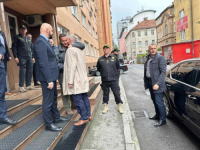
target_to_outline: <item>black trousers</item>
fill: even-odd
[[[107,103],[108,105],[109,97],[109,91],[110,91],[109,89],[110,87],[113,93],[115,98],[116,104],[123,103],[120,97],[119,90],[119,84],[118,80],[114,81],[104,81],[102,82],[103,98],[103,103]]]
[[[33,72],[33,63],[32,58],[19,58],[19,64],[20,68],[19,75],[19,85],[20,87],[24,87],[24,83],[26,80],[26,87],[31,86],[31,80]]]
[[[36,64],[34,62],[33,67],[33,76],[34,84],[37,84],[36,73]]]
[[[43,98],[42,108],[44,120],[45,121],[45,125],[48,126],[52,124],[52,121],[51,116],[55,119],[56,119],[60,118],[60,114],[57,107],[57,85],[56,81],[53,82],[54,84],[53,90],[52,88],[51,90],[46,87],[48,87],[48,83],[43,81],[41,81],[42,90]]]

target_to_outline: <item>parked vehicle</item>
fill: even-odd
[[[100,76],[100,72],[98,70],[97,72],[97,67],[94,68],[89,70],[89,74],[93,76]],[[122,74],[127,71],[128,71],[128,66],[126,65],[121,65],[120,63],[120,74]]]
[[[163,95],[163,99],[165,104],[166,110],[166,114],[168,118],[173,118],[171,117],[175,116],[181,120],[190,130],[200,138],[200,59],[188,59],[190,60],[185,60],[179,63],[167,72],[166,77],[166,82],[167,90]]]
[[[129,64],[134,64],[134,61],[132,60],[130,60]]]
[[[119,63],[123,65],[124,65],[124,60],[123,59],[119,59]]]

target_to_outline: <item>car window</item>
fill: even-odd
[[[176,79],[176,73],[179,67],[178,65],[177,67],[176,67],[173,69],[171,71],[172,78]],[[166,77],[170,78],[170,74]]]
[[[200,65],[198,63],[198,68],[196,76],[195,84],[195,88],[196,87],[200,89]]]
[[[195,86],[195,82],[198,69],[199,69],[198,62],[194,61],[190,62],[185,62],[181,64],[180,65],[176,73],[175,72],[175,77],[173,78],[182,82],[186,83],[190,85]]]

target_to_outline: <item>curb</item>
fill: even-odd
[[[123,101],[123,105],[122,106],[124,113],[122,115],[123,124],[124,130],[125,142],[126,150],[140,150],[140,147],[136,132],[135,127],[134,129],[134,124],[133,120],[131,116],[131,112],[129,106],[125,92],[122,81],[121,82],[121,78],[120,76],[119,86],[120,84],[121,97]]]

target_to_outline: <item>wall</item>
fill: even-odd
[[[190,15],[191,17],[190,1],[191,0],[181,0],[183,1],[174,0],[175,14],[175,21],[177,26],[177,22],[181,19],[179,19],[179,12],[184,9],[184,12],[185,16],[188,16],[188,27],[189,28],[185,29],[185,38],[186,39],[182,40],[181,41],[180,32],[177,32],[176,37],[176,41],[177,43],[186,41],[190,41],[192,40],[191,35],[191,19]]]
[[[95,30],[95,34],[96,32],[98,33],[97,27],[97,23],[94,20],[94,13],[97,17],[97,13],[95,10],[95,4],[91,1],[89,1],[89,10],[86,6],[86,2],[83,3],[83,7],[77,7],[78,12],[77,15],[78,13],[77,19],[72,13],[72,8],[70,7],[65,7],[57,8],[57,17],[56,15],[57,20],[57,24],[63,28],[67,30],[68,30],[69,34],[70,35],[74,34],[78,36],[81,40],[82,43],[87,42],[88,44],[89,51],[89,55],[86,55],[86,50],[84,50],[85,58],[86,63],[87,67],[93,68],[93,66],[96,66],[96,63],[98,59],[98,54],[96,57],[95,55],[94,48],[98,49],[99,51],[99,45],[97,37],[93,37],[93,27]],[[85,28],[82,24],[82,12],[86,17],[86,26]],[[93,16],[91,17],[89,16],[89,12],[92,8],[93,12]],[[91,24],[91,32],[90,34],[89,29],[88,20]],[[93,47],[93,52],[94,56],[92,56],[91,49],[91,44]],[[77,0],[78,6],[82,4],[78,1]]]
[[[173,9],[175,8],[170,8],[168,9],[164,12],[163,13],[156,21],[157,22],[160,17],[162,19],[161,24],[156,24],[158,25],[156,29],[157,31],[157,35],[158,41],[157,39],[158,46],[159,48],[164,45],[174,43],[176,42],[176,27],[174,31],[174,22],[176,26],[175,18],[173,13]],[[165,25],[168,25],[168,33],[166,36],[165,33]],[[162,37],[159,36],[160,32],[162,32]],[[174,17],[169,17],[169,15],[171,15]],[[165,14],[170,14],[168,15]],[[168,40],[168,44],[167,42]]]
[[[200,1],[198,0],[193,0],[193,21],[194,25],[193,23],[194,31],[194,40],[196,40],[200,39],[200,24],[196,22],[199,22],[200,20],[199,9],[200,11]]]

